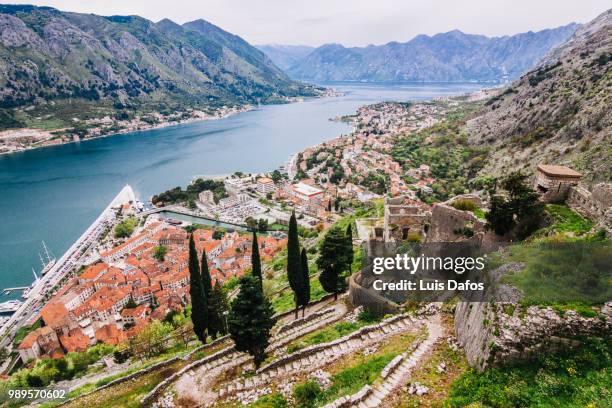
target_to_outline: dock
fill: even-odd
[[[19,291],[23,291],[29,288],[26,286],[22,286],[24,287],[16,287],[6,288],[2,290],[2,294],[5,295],[9,295],[13,292]]]

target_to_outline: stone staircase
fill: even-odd
[[[341,319],[343,315],[339,315],[334,307],[330,307],[305,317],[305,318],[296,320],[285,326],[281,326],[273,338],[273,342],[268,350],[270,351],[283,346],[296,339],[325,326],[333,322]]]
[[[204,382],[212,383],[214,378],[224,372],[251,362],[251,357],[246,354],[233,350],[233,344],[215,353],[189,364],[179,371],[156,386],[151,392],[141,399],[141,404],[146,406],[160,397],[164,390],[172,384],[179,382],[191,384],[198,386]],[[276,335],[272,337],[272,342],[268,348],[268,352],[275,350],[289,343],[295,339],[301,337],[342,318],[346,312],[345,307],[334,306],[311,314],[301,319],[296,320],[279,328]],[[225,342],[232,343],[228,338],[217,339],[219,343]],[[232,389],[232,392],[241,390]]]
[[[389,336],[422,326],[424,322],[424,318],[407,315],[398,315],[385,320],[378,324],[364,327],[357,331],[341,338],[330,342],[316,345],[300,350],[288,356],[279,359],[259,369],[255,376],[247,379],[237,379],[219,389],[217,397],[226,398],[238,392],[264,386],[276,379],[302,372],[311,372],[336,360],[345,355],[350,354],[373,344],[378,343]]]
[[[380,407],[385,399],[395,391],[409,381],[413,369],[420,363],[422,358],[429,352],[442,335],[443,329],[437,320],[437,318],[427,323],[428,329],[428,337],[423,341],[416,345],[413,352],[406,352],[396,357],[382,370],[381,375],[382,381],[376,386],[366,385],[355,394],[341,397],[327,405],[323,408],[345,408],[349,407],[368,408]]]

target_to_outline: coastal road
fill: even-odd
[[[290,159],[287,166],[287,172],[288,178],[291,182],[294,179],[297,172],[297,160],[298,154],[293,154]]]

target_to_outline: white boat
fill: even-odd
[[[21,301],[17,300],[9,300],[0,304],[0,315],[7,315],[12,314],[18,310],[22,303]]]
[[[51,254],[46,245],[44,241],[42,241],[42,245],[43,247],[46,260],[42,258],[44,257],[39,252],[39,256],[43,267],[41,273],[43,275],[49,271],[54,265],[56,261],[55,257]]]
[[[31,287],[27,287],[29,288],[24,289],[21,297],[24,299],[27,299],[31,290]]]

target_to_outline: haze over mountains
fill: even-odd
[[[457,30],[432,36],[420,35],[407,42],[391,42],[383,45],[347,48],[339,44],[326,44],[313,50],[305,56],[301,56],[308,49],[303,47],[270,45],[258,47],[293,78],[313,82],[338,81],[442,81],[497,81],[516,78],[536,64],[551,49],[568,39],[579,26],[576,22],[557,28],[492,38],[481,35],[467,34]]]
[[[280,101],[287,97],[312,93],[312,89],[294,81],[272,63],[268,57],[239,37],[203,20],[197,20],[181,25],[166,19],[156,23],[137,16],[102,16],[61,11],[48,7],[0,5],[0,109],[3,122],[10,122],[15,112],[11,109],[31,104],[38,105],[54,101],[60,104],[71,97],[93,102],[98,106],[141,108],[149,106],[155,110],[214,107],[237,104]]]
[[[290,45],[271,44],[267,45],[256,45],[256,47],[267,55],[274,63],[276,65],[283,70],[287,71],[293,66],[297,64],[315,49],[315,47],[300,45]]]

